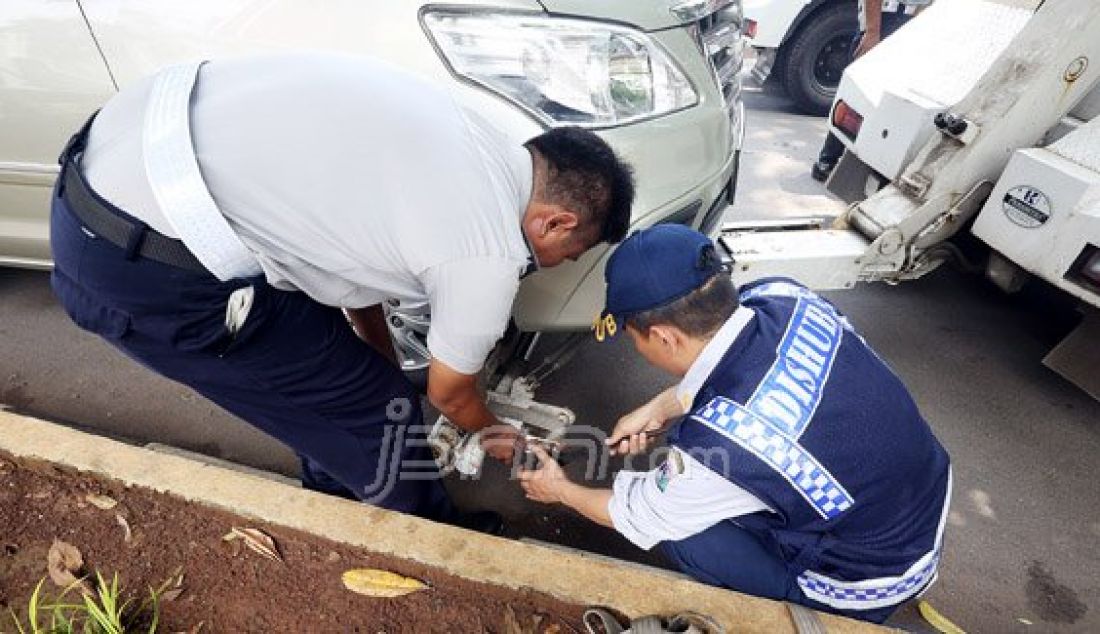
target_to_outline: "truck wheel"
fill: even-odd
[[[784,48],[780,48],[777,52],[771,71],[765,81],[761,86],[761,90],[767,95],[786,96],[787,92],[785,75],[786,71],[786,57]]]
[[[800,109],[808,114],[823,115],[828,114],[844,69],[850,61],[854,39],[858,31],[857,8],[854,2],[835,2],[822,7],[806,18],[798,30],[783,46],[783,74],[788,94]]]

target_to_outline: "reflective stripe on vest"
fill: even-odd
[[[775,360],[745,405],[747,409],[770,422],[796,441],[804,434],[820,402],[845,331],[844,324],[832,306],[811,293],[799,296],[783,337],[777,347]]]
[[[190,100],[199,70],[205,61],[168,66],[156,75],[145,112],[143,135],[143,152],[146,174],[156,202],[179,237],[205,268],[222,281],[259,275],[262,271],[256,258],[246,247],[218,208],[204,182],[195,156],[190,125]]]
[[[943,536],[951,499],[952,477],[949,470],[944,505],[938,527],[934,548],[919,559],[903,573],[897,576],[863,580],[856,582],[837,580],[808,570],[799,575],[797,580],[804,594],[809,598],[838,609],[853,610],[868,610],[895,605],[923,592],[935,581],[937,567],[941,556]]]
[[[850,508],[856,501],[833,476],[805,449],[767,418],[759,416],[732,400],[720,396],[713,398],[701,411],[690,417],[722,435],[757,457],[783,478],[825,519],[832,520]]]

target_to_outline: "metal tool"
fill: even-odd
[[[521,382],[510,384],[508,393],[494,390],[486,393],[487,407],[501,422],[512,425],[525,434],[537,439],[556,441],[564,436],[569,426],[573,424],[575,416],[571,410],[533,401]],[[441,414],[430,432],[428,439],[440,469],[454,469],[467,476],[475,476],[480,472],[484,457],[484,452],[480,444],[480,434],[467,432],[457,427]]]
[[[531,450],[531,446],[537,446],[541,448],[561,465],[569,464],[581,458],[594,458],[591,444],[581,444],[566,438],[547,438],[527,433],[524,437],[525,445],[523,455],[523,465],[533,467],[539,462]],[[666,430],[645,430],[645,436],[650,439],[657,438],[664,434]]]

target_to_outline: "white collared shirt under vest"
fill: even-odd
[[[662,541],[676,541],[695,535],[724,520],[761,511],[772,510],[758,498],[705,466],[687,453],[671,447],[664,463],[657,468],[647,471],[620,471],[615,477],[609,509],[615,529],[636,545],[647,550]],[[691,403],[704,382],[744,328],[754,317],[754,310],[741,305],[704,348],[677,388],[677,397],[680,403]]]
[[[615,476],[609,510],[614,528],[638,547],[648,550],[663,541],[677,541],[702,532],[719,522],[740,516],[773,509],[751,493],[711,470],[689,454],[674,447],[666,447],[668,454],[659,467],[645,471],[621,470]],[[675,390],[680,403],[692,403],[702,386],[737,338],[755,316],[753,309],[741,305],[706,345]]]

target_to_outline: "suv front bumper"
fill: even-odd
[[[604,305],[605,286],[603,272],[613,248],[608,245],[599,245],[575,262],[567,262],[553,269],[539,272],[525,279],[520,290],[512,313],[516,324],[522,331],[563,331],[588,329]],[[720,168],[679,196],[635,217],[631,231],[666,222],[674,222],[690,226],[713,236],[718,230],[736,192],[738,168],[744,129],[743,104],[737,103],[728,120],[732,128],[730,150],[720,164]]]

